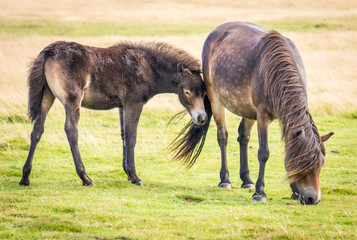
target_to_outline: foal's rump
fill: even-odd
[[[123,92],[120,87],[123,83],[123,74],[118,74],[125,68],[124,63],[121,57],[123,50],[117,48],[113,51],[107,48],[97,48],[85,46],[77,43],[71,42],[58,41],[47,46],[39,55],[34,62],[30,71],[28,82],[30,90],[29,95],[30,99],[35,99],[29,107],[31,119],[34,121],[37,115],[35,110],[40,108],[43,95],[45,89],[49,89],[53,96],[57,98],[65,105],[69,101],[87,108],[103,110],[121,106],[120,96]]]

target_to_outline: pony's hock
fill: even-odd
[[[73,157],[77,174],[81,179],[84,186],[93,184],[92,180],[88,177],[80,155],[78,144],[78,124],[81,106],[92,109],[103,110],[115,108],[119,109],[120,122],[123,145],[123,168],[131,182],[138,185],[144,185],[136,173],[134,158],[134,148],[136,143],[138,123],[144,104],[156,94],[165,93],[177,93],[181,103],[191,115],[194,123],[199,125],[204,123],[207,119],[203,104],[204,87],[201,75],[201,66],[199,60],[182,50],[164,43],[136,43],[124,42],[108,48],[99,48],[81,45],[77,43],[58,41],[44,48],[33,62],[28,79],[29,93],[29,115],[34,124],[31,136],[31,143],[29,153],[23,168],[23,173],[20,185],[30,185],[29,176],[32,168],[33,158],[38,143],[44,131],[45,118],[57,97],[63,105],[66,113],[65,130]]]
[[[320,200],[320,186],[319,179],[320,171],[325,161],[325,149],[323,144],[333,133],[320,137],[308,109],[306,86],[306,76],[304,66],[298,50],[292,41],[275,31],[268,32],[254,24],[242,22],[230,22],[219,26],[210,33],[204,44],[202,56],[202,67],[205,86],[208,96],[205,100],[205,106],[208,119],[200,131],[187,131],[182,139],[177,138],[177,142],[173,144],[178,150],[177,159],[183,159],[191,166],[197,158],[205,139],[211,116],[213,115],[217,126],[217,138],[221,153],[220,187],[231,188],[226,156],[226,148],[228,136],[225,120],[225,108],[237,115],[243,117],[238,129],[240,152],[240,177],[243,182],[242,187],[247,188],[255,186],[250,178],[247,157],[247,150],[251,129],[257,120],[259,145],[258,155],[259,165],[259,175],[255,187],[254,200],[261,201],[266,201],[267,197],[264,191],[265,183],[264,179],[265,167],[269,157],[268,136],[268,128],[271,121],[278,118],[282,127],[282,134],[285,141],[285,165],[287,176],[293,187],[294,197],[298,196],[302,204],[317,204]],[[195,147],[200,142],[198,151]],[[190,158],[195,151],[194,158]]]

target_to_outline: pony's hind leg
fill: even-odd
[[[71,150],[74,161],[77,174],[81,178],[83,185],[91,185],[93,184],[92,180],[88,177],[80,155],[78,144],[78,124],[80,116],[80,101],[79,97],[71,100],[68,99],[64,105],[65,109],[66,116],[65,125],[65,130],[67,137]]]
[[[242,119],[239,126],[238,131],[239,136],[237,140],[238,140],[240,147],[240,177],[243,182],[241,186],[241,188],[254,188],[254,184],[251,179],[249,174],[248,159],[248,145],[250,138],[250,134],[253,124],[254,126],[255,120],[245,119],[247,118],[242,118]]]
[[[41,109],[40,113],[36,117],[35,121],[31,135],[31,141],[29,153],[26,161],[23,167],[23,174],[19,184],[22,185],[28,186],[30,183],[29,176],[32,168],[33,158],[37,145],[39,142],[44,131],[44,124],[48,113],[54,102],[55,98],[52,94],[48,89],[46,89],[43,96],[41,105]]]

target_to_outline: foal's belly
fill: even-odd
[[[122,106],[118,96],[115,96],[92,91],[89,88],[84,91],[83,101],[82,99],[81,106],[83,107],[91,109],[100,110],[107,110]]]

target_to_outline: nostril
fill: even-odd
[[[197,122],[200,123],[202,122],[202,118],[200,114],[197,118]]]
[[[199,115],[197,119],[198,122],[202,124],[205,123],[207,118],[206,115]]]
[[[312,197],[308,197],[308,199],[307,199],[309,204],[313,204],[315,201],[316,200]]]
[[[305,204],[307,205],[311,205],[315,203],[315,198],[312,196],[310,196],[306,198]]]
[[[300,200],[301,204],[306,205],[311,205],[315,204],[315,198],[312,196],[308,196],[310,197],[300,197]]]

